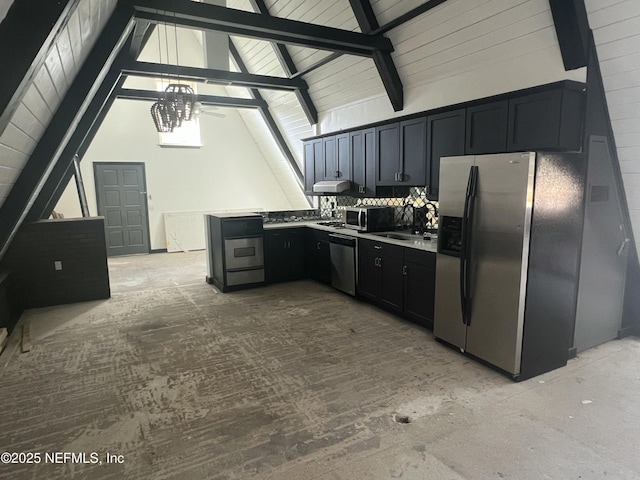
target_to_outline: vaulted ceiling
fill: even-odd
[[[366,112],[366,120],[372,121],[559,79],[561,62],[548,0],[227,0],[227,8],[184,0],[62,0],[48,3],[36,17],[28,0],[15,0],[0,27],[0,40],[9,45],[8,74],[0,92],[0,226],[0,255],[23,219],[47,218],[70,177],[73,155],[82,156],[115,96],[146,95],[121,89],[125,81],[121,73],[154,75],[163,67],[135,61],[158,21],[196,29],[212,29],[228,34],[233,73],[182,67],[182,75],[230,84],[227,98],[202,96],[203,102],[241,106],[243,119],[277,175],[300,180],[302,160],[301,139],[325,131],[353,126],[336,120],[339,109],[373,99],[380,108]],[[536,72],[525,65],[550,55],[555,61],[546,71]],[[506,63],[514,71],[497,86],[491,80]],[[458,96],[455,88],[441,89],[443,84],[466,85],[465,98]]]

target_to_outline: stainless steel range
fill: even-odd
[[[263,224],[262,216],[258,214],[223,214],[205,215],[207,259],[207,282],[213,284],[224,292],[250,286],[257,286],[263,284],[265,279],[264,269]]]

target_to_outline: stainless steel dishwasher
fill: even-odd
[[[330,245],[331,275],[331,283],[333,287],[350,295],[355,296],[356,284],[356,251],[357,239],[351,236],[333,233],[329,235]]]

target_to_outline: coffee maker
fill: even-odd
[[[428,202],[422,207],[415,207],[413,210],[413,218],[412,231],[421,234],[433,234],[437,233],[438,212],[438,208],[436,204],[432,202]]]

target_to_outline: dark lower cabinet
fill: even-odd
[[[307,229],[305,233],[306,257],[306,264],[307,276],[317,281],[327,284],[331,284],[331,268],[330,257],[329,236],[328,232],[311,229]]]
[[[435,293],[435,253],[406,248],[405,249],[404,282],[404,313],[406,317],[422,325],[432,329],[433,325]]]
[[[380,266],[382,280],[381,284],[380,301],[387,308],[401,313],[403,309],[403,268],[402,247],[398,247],[398,252],[394,249],[381,257],[379,262]]]
[[[358,249],[358,281],[357,290],[360,295],[372,301],[378,301],[381,295],[382,283],[382,272],[379,266],[379,255],[375,252],[363,248],[364,241],[360,239]]]
[[[359,239],[358,246],[358,294],[374,302],[396,311],[401,312],[403,299],[402,288],[403,247],[365,239]]]
[[[397,312],[418,323],[429,328],[433,328],[433,317],[435,293],[435,253],[397,246],[360,238],[358,246],[359,273],[358,278],[358,294],[362,297],[380,305],[389,310]]]
[[[264,247],[265,279],[267,283],[274,283],[286,281],[298,280],[304,278],[305,274],[305,228],[281,228],[283,229],[264,230]]]

